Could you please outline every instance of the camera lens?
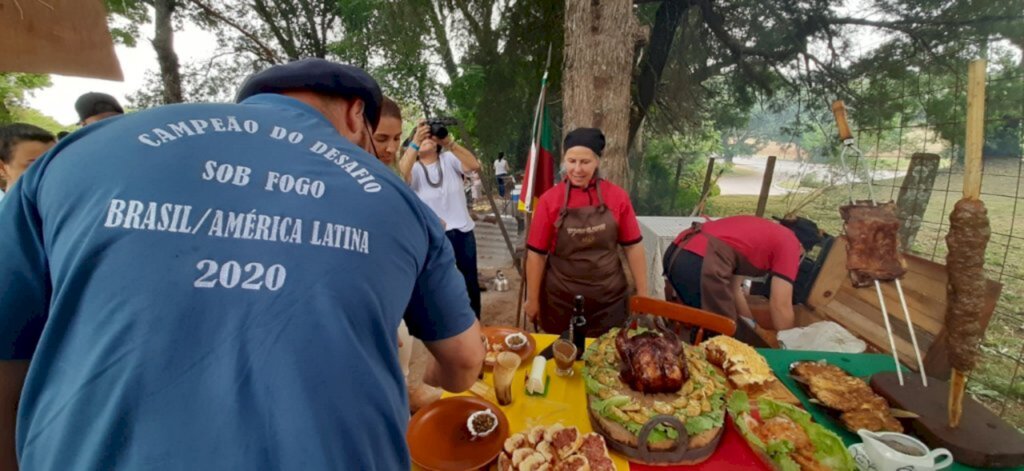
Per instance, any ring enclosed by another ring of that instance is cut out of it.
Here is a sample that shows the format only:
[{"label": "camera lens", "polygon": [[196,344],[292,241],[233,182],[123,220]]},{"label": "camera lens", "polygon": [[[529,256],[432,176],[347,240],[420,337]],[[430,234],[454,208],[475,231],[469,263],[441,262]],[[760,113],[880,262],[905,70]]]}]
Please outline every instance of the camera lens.
[{"label": "camera lens", "polygon": [[442,124],[438,123],[432,123],[430,126],[430,133],[431,135],[440,139],[444,139],[448,136],[449,132],[446,127]]}]

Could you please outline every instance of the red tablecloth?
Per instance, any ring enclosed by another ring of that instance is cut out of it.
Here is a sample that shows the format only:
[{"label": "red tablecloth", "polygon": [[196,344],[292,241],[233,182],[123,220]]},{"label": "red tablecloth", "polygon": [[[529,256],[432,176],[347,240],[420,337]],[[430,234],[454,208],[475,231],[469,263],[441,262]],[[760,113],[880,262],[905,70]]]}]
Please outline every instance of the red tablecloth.
[{"label": "red tablecloth", "polygon": [[633,463],[628,464],[630,471],[664,471],[683,470],[687,471],[700,470],[732,471],[733,470],[770,471],[750,448],[727,416],[725,432],[717,449],[709,458],[700,464],[681,466],[652,466]]}]

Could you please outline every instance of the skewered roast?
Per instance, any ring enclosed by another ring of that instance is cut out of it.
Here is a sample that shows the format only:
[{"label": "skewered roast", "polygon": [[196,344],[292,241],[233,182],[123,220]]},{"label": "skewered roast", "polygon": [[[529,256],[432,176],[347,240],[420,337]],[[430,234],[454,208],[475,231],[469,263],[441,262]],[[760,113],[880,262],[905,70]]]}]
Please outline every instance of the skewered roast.
[{"label": "skewered roast", "polygon": [[846,266],[854,286],[861,287],[871,285],[875,280],[882,281],[896,280],[906,273],[906,263],[900,251],[899,237],[900,221],[896,214],[894,202],[876,204],[871,201],[858,201],[852,204],[840,207],[840,212],[844,222],[844,227],[847,238],[848,250]]}]

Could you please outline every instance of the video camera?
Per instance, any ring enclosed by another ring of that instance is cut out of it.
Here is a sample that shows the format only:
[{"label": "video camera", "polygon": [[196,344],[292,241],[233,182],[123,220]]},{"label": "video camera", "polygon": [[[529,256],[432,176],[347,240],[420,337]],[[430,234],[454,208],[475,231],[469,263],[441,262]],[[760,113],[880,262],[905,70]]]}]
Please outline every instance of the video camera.
[{"label": "video camera", "polygon": [[458,125],[458,120],[453,117],[435,117],[426,119],[426,123],[429,127],[429,131],[431,136],[441,139],[445,139],[449,134],[448,126]]}]

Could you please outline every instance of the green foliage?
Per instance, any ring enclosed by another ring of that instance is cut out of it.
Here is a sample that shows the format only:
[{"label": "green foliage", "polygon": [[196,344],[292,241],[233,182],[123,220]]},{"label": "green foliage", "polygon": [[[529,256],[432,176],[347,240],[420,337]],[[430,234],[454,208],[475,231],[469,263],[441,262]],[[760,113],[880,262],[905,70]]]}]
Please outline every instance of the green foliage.
[{"label": "green foliage", "polygon": [[48,75],[17,73],[0,73],[0,124],[9,123],[15,121],[15,108],[25,108],[24,101],[26,96],[36,90],[48,87],[51,83]]},{"label": "green foliage", "polygon": [[[709,126],[685,136],[678,135],[653,137],[645,143],[640,177],[636,178],[631,197],[635,209],[638,214],[655,216],[688,215],[699,201],[708,158],[714,152],[719,150],[719,134]],[[718,193],[713,189],[712,194]]]},{"label": "green foliage", "polygon": [[110,32],[115,43],[121,44],[131,47],[136,47],[141,33],[140,26],[147,24],[150,20],[147,4],[144,0],[104,0],[109,16],[108,20]]},{"label": "green foliage", "polygon": [[53,118],[43,114],[39,111],[32,108],[14,108],[12,111],[12,122],[18,122],[30,124],[37,126],[55,134],[61,131],[73,131],[76,127],[62,125]]}]

